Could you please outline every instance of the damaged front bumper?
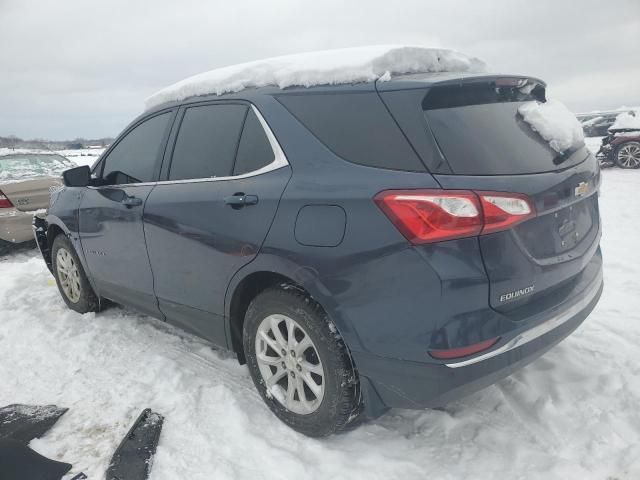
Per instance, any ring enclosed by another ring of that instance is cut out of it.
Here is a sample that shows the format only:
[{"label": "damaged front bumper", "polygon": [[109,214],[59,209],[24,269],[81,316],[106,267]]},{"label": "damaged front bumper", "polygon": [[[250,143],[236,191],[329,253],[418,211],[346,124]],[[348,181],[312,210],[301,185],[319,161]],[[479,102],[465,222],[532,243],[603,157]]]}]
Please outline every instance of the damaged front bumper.
[{"label": "damaged front bumper", "polygon": [[48,224],[45,218],[35,214],[33,217],[32,225],[34,237],[37,245],[49,270],[53,273],[52,266],[51,257],[49,244],[47,236]]}]

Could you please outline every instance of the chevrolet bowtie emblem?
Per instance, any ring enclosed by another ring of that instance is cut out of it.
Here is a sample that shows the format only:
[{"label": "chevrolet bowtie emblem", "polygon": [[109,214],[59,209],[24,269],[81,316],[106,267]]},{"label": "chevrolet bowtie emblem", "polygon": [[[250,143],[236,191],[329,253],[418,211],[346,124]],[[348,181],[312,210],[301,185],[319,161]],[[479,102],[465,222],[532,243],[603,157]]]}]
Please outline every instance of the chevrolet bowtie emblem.
[{"label": "chevrolet bowtie emblem", "polygon": [[589,190],[589,186],[588,182],[581,182],[575,187],[574,192],[576,197],[580,197],[585,195]]}]

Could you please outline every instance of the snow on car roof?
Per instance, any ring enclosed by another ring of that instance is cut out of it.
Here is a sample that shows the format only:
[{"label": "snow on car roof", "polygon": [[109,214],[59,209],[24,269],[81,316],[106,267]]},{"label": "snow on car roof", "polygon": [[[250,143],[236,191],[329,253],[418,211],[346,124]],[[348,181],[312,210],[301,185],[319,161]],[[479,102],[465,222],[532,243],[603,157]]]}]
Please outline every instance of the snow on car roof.
[{"label": "snow on car roof", "polygon": [[624,112],[618,115],[613,125],[608,129],[611,131],[619,129],[640,129],[640,109],[634,110],[628,112]]},{"label": "snow on car roof", "polygon": [[387,45],[371,46],[319,51],[271,58],[219,68],[187,78],[157,92],[146,100],[146,110],[170,101],[178,101],[195,96],[236,92],[252,87],[275,86],[282,88],[293,86],[305,86],[344,84],[374,81],[378,79],[388,80],[392,74],[426,73],[435,72],[485,72],[485,62],[453,50],[415,46]]}]

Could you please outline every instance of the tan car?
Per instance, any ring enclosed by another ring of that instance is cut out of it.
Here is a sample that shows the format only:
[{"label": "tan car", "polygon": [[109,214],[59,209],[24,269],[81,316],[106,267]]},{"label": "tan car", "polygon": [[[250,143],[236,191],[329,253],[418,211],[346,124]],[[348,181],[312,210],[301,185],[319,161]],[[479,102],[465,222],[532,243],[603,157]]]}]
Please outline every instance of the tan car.
[{"label": "tan car", "polygon": [[61,172],[77,165],[60,155],[48,153],[11,153],[4,155],[0,155],[0,250],[7,246],[7,242],[16,244],[33,240],[32,220],[35,212],[49,207],[50,190],[62,187]]}]

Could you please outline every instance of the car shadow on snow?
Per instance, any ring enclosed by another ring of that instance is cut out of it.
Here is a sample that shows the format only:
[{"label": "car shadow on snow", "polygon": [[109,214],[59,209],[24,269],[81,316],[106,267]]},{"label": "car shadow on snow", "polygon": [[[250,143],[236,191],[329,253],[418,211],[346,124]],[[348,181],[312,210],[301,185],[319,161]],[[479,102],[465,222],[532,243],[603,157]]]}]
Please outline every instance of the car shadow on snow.
[{"label": "car shadow on snow", "polygon": [[30,241],[17,244],[0,240],[0,261],[5,258],[10,256],[14,254],[25,252],[36,249],[36,244],[35,240]]}]

